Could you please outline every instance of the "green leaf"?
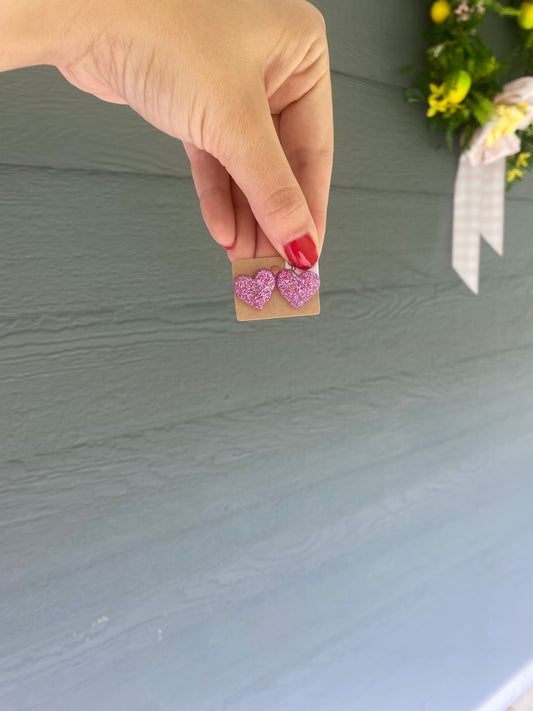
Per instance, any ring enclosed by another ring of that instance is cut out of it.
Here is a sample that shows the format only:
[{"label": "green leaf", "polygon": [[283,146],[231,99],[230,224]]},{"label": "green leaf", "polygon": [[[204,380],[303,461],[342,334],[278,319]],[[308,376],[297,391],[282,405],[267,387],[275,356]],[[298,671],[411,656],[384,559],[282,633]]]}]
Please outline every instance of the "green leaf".
[{"label": "green leaf", "polygon": [[493,102],[478,92],[471,92],[468,103],[472,113],[480,125],[487,123],[494,113],[494,107]]},{"label": "green leaf", "polygon": [[417,102],[426,101],[426,97],[422,90],[417,87],[409,87],[403,90],[403,94],[404,100],[409,103],[413,102]]},{"label": "green leaf", "polygon": [[450,124],[447,126],[445,139],[447,148],[451,149],[453,145],[454,129],[452,124]]}]

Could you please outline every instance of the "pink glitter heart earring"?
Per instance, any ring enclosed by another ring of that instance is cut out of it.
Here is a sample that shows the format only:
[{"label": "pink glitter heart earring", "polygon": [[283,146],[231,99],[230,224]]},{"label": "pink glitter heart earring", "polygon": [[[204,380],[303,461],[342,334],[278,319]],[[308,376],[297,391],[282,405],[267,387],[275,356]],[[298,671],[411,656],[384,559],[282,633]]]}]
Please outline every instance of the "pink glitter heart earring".
[{"label": "pink glitter heart earring", "polygon": [[254,277],[242,275],[235,278],[233,284],[233,290],[235,294],[239,299],[253,307],[259,309],[263,309],[271,298],[276,284],[276,279],[274,274],[269,269],[260,269]]},{"label": "pink glitter heart earring", "polygon": [[293,269],[285,269],[280,271],[276,276],[276,284],[283,298],[295,308],[299,308],[311,299],[318,289],[320,285],[320,278],[315,272],[307,271],[297,274]]}]

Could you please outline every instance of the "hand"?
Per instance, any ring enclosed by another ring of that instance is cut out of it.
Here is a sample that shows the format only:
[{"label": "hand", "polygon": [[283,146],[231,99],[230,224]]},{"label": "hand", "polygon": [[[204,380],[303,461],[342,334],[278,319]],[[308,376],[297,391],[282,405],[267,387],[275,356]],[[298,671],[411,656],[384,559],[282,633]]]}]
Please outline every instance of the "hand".
[{"label": "hand", "polygon": [[[227,250],[230,260],[280,254],[297,267],[310,268],[320,254],[324,238],[333,154],[333,121],[328,49],[324,21],[317,8],[303,0],[85,0],[79,4],[62,31],[64,48],[54,63],[70,83],[106,101],[127,104],[157,128],[183,141],[190,163],[203,217],[212,237]],[[310,245],[299,239],[295,249],[286,248],[287,243],[307,233]]]}]

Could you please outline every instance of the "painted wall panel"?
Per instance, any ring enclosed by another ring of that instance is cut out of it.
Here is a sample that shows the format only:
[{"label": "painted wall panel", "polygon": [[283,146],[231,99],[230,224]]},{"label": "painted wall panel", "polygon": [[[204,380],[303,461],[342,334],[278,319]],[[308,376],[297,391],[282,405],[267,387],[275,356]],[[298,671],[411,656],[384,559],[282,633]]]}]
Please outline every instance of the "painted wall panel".
[{"label": "painted wall panel", "polygon": [[[322,3],[331,45],[336,123],[336,151],[326,246],[320,263],[322,312],[319,317],[243,323],[235,321],[229,261],[203,225],[187,162],[179,143],[155,131],[126,108],[106,105],[68,86],[53,69],[41,67],[0,75],[0,571],[0,711],[333,711],[472,711],[532,660],[533,430],[533,262],[531,181],[526,181],[507,201],[505,257],[483,247],[480,296],[472,296],[451,269],[451,202],[456,154],[435,150],[435,137],[426,136],[421,108],[402,105],[398,65],[417,61],[425,5],[416,3]],[[202,291],[194,274],[200,269],[209,277]]]}]

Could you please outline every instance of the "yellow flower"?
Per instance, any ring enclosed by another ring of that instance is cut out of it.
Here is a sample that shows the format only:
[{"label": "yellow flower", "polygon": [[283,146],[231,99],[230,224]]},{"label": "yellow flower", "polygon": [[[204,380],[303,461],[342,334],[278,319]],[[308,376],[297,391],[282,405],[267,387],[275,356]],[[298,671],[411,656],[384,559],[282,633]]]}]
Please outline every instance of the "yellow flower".
[{"label": "yellow flower", "polygon": [[516,162],[516,166],[519,168],[527,168],[528,159],[531,157],[531,153],[527,152],[521,152],[517,157]]},{"label": "yellow flower", "polygon": [[430,107],[428,109],[426,113],[427,117],[431,117],[435,116],[438,112],[445,113],[448,107],[446,101],[441,101],[429,100]]},{"label": "yellow flower", "polygon": [[460,106],[449,101],[449,100],[445,95],[445,84],[435,85],[437,84],[429,83],[430,94],[428,100],[429,107],[426,114],[429,118],[434,116],[438,113],[436,112],[453,114]]},{"label": "yellow flower", "polygon": [[486,147],[491,148],[499,139],[503,135],[514,134],[527,113],[529,106],[523,103],[518,105],[496,104],[495,111],[498,118],[496,123],[485,139],[485,143]]},{"label": "yellow flower", "polygon": [[523,171],[517,168],[512,168],[514,169],[510,169],[507,173],[507,181],[510,182],[514,181],[516,178],[521,177],[525,174],[524,173]]},{"label": "yellow flower", "polygon": [[429,84],[430,94],[428,100],[429,107],[427,111],[427,116],[430,117],[435,116],[437,112],[442,110],[441,106],[442,102],[442,94],[443,96],[444,85],[438,85],[431,83]]}]

